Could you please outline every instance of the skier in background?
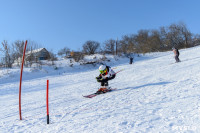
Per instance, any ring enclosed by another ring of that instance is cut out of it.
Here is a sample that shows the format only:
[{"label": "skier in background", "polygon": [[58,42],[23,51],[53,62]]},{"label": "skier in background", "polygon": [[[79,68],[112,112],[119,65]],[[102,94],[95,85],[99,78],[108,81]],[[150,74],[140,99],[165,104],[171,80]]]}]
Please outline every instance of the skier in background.
[{"label": "skier in background", "polygon": [[176,62],[176,63],[180,62],[179,55],[179,50],[177,48],[173,47],[172,49],[174,53],[175,57],[174,55]]},{"label": "skier in background", "polygon": [[105,65],[101,65],[99,68],[100,75],[97,77],[96,76],[97,82],[100,82],[101,83],[101,87],[100,88],[97,92],[98,93],[103,93],[107,92],[108,86],[108,81],[114,79],[116,74],[115,73],[111,68],[111,67]]}]

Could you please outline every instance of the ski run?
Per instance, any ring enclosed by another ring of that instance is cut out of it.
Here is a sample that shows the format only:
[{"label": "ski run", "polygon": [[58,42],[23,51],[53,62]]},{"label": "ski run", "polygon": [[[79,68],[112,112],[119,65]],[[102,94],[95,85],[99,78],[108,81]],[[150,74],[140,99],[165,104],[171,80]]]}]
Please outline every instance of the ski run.
[{"label": "ski run", "polygon": [[[84,98],[83,95],[91,94],[96,92],[100,85],[95,78],[99,73],[98,69],[99,65],[95,66],[91,65],[68,67],[61,67],[56,70],[47,66],[40,70],[34,71],[30,68],[24,68],[22,88],[22,120],[19,120],[19,85],[20,69],[18,68],[0,70],[0,133],[150,133],[177,133],[181,132],[192,133],[200,133],[200,47],[194,47],[180,50],[180,63],[174,63],[173,51],[146,54],[139,57],[135,56],[133,64],[129,64],[129,58],[119,58],[118,61],[111,58],[111,62],[105,62],[108,66],[115,67],[114,71],[125,69],[118,73],[115,79],[109,81],[109,85],[113,88],[117,88],[117,90],[91,98]],[[50,124],[46,124],[46,80],[49,79],[49,108]]]}]

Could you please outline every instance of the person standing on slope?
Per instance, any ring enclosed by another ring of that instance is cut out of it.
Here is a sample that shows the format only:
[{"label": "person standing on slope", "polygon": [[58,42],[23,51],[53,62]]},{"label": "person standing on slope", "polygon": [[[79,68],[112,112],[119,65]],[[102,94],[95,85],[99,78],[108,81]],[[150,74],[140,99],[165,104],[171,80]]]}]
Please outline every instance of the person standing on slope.
[{"label": "person standing on slope", "polygon": [[114,79],[116,74],[115,73],[111,68],[111,67],[105,65],[101,65],[99,68],[100,74],[97,78],[96,76],[97,82],[100,82],[101,83],[101,87],[100,88],[97,92],[98,93],[105,93],[107,91],[108,87],[108,81]]},{"label": "person standing on slope", "polygon": [[177,62],[175,63],[180,62],[179,55],[179,50],[176,48],[174,47],[172,48],[175,56],[174,56],[176,61]]}]

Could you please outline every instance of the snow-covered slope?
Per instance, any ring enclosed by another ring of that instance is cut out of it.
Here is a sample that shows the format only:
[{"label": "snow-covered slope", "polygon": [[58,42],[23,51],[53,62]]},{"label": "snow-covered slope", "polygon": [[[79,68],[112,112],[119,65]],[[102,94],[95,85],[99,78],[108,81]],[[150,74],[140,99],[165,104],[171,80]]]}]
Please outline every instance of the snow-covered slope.
[{"label": "snow-covered slope", "polygon": [[[23,120],[19,121],[18,96],[18,91],[19,85],[18,81],[13,81],[1,82],[0,87],[0,132],[4,133],[11,132],[31,132],[38,133],[42,132],[57,133],[76,132],[91,133],[109,133],[150,132],[154,133],[159,132],[200,132],[200,86],[200,46],[188,49],[180,50],[180,63],[174,63],[173,52],[155,53],[149,54],[144,57],[137,58],[134,64],[130,65],[127,58],[119,60],[120,63],[108,63],[115,67],[115,71],[123,69],[125,70],[117,74],[116,78],[109,82],[109,85],[118,90],[88,99],[81,96],[92,93],[98,89],[99,85],[94,79],[98,74],[98,66],[75,70],[60,74],[53,73],[49,75],[42,75],[41,77],[33,78],[28,77],[23,81],[22,90],[22,116]],[[49,101],[50,105],[50,124],[46,125],[46,80],[49,79],[50,83]],[[14,74],[14,77],[19,76]]]}]

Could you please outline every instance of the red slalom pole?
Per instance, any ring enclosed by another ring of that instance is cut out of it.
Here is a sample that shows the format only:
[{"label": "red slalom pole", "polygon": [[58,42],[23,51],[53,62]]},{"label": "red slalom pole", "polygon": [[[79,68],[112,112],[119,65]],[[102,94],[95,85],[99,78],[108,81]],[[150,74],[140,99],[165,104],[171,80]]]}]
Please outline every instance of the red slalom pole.
[{"label": "red slalom pole", "polygon": [[22,120],[21,107],[21,91],[22,79],[23,67],[25,55],[27,43],[27,40],[26,40],[24,48],[22,61],[21,70],[20,79],[19,92],[19,110],[20,120]]},{"label": "red slalom pole", "polygon": [[48,103],[49,99],[48,101],[49,95],[48,97],[49,93],[49,80],[47,80],[47,84],[46,95],[46,100],[47,114],[47,124],[49,124],[49,103],[48,105],[49,101]]}]

